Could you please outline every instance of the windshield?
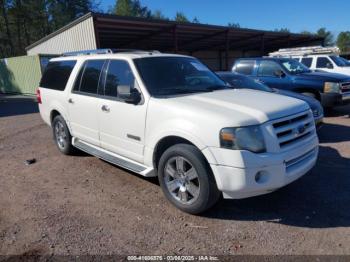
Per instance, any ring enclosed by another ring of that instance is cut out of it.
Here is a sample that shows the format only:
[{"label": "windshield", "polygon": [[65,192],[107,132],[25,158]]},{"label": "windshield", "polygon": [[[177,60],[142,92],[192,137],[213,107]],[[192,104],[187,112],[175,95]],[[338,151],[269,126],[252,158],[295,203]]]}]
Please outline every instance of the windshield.
[{"label": "windshield", "polygon": [[342,67],[348,67],[350,66],[350,62],[347,60],[341,57],[337,56],[330,56],[330,57],[337,66]]},{"label": "windshield", "polygon": [[242,75],[230,74],[218,74],[220,78],[227,82],[232,88],[237,89],[246,89],[244,88],[258,90],[262,91],[273,92],[273,90],[267,86],[256,81],[248,77]]},{"label": "windshield", "polygon": [[289,73],[294,74],[306,73],[310,72],[310,69],[306,67],[306,66],[299,62],[293,59],[288,59],[290,60],[283,60],[281,61],[282,65]]},{"label": "windshield", "polygon": [[149,92],[153,96],[165,96],[183,94],[202,92],[210,92],[216,90],[228,89],[224,82],[203,64],[194,58],[184,57],[149,57],[143,58],[134,59],[135,64]]}]

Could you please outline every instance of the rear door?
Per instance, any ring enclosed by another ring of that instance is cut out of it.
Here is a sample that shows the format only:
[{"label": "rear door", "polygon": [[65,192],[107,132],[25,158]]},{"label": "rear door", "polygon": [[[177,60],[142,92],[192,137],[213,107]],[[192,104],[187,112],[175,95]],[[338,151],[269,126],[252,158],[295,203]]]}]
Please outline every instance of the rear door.
[{"label": "rear door", "polygon": [[316,60],[316,69],[329,72],[335,72],[334,65],[334,64],[329,57],[325,56],[318,56]]},{"label": "rear door", "polygon": [[232,69],[232,71],[236,72],[237,73],[249,76],[253,76],[255,72],[255,64],[256,64],[255,60],[242,60],[244,59],[237,61]]},{"label": "rear door", "polygon": [[100,124],[100,138],[101,146],[105,149],[139,162],[143,162],[144,139],[147,104],[142,101],[136,105],[127,103],[119,97],[117,89],[119,85],[130,86],[139,90],[138,85],[128,61],[117,59],[113,59],[108,62],[105,78],[105,85],[99,100],[98,109],[98,113]]},{"label": "rear door", "polygon": [[[256,80],[272,88],[285,89],[289,89],[290,87],[290,80],[288,76],[277,62],[269,60],[261,60],[258,65],[257,75]],[[283,75],[280,76],[276,75],[277,70],[278,71],[282,71]]]},{"label": "rear door", "polygon": [[98,105],[98,89],[101,78],[101,74],[105,61],[106,60],[87,60],[82,66],[74,84],[72,91],[69,96],[68,100],[69,116],[73,136],[95,145],[100,146],[99,138]]},{"label": "rear door", "polygon": [[312,66],[313,58],[311,57],[303,57],[300,62],[309,68],[313,67]]}]

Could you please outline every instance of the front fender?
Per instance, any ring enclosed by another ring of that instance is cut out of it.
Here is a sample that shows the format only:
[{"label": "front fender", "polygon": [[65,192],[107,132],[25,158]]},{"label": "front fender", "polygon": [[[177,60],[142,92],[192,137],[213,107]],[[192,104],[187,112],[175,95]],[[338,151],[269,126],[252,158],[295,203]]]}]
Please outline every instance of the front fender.
[{"label": "front fender", "polygon": [[[171,121],[165,121],[160,128],[158,125],[157,129],[150,131],[146,137],[145,156],[145,164],[148,166],[153,166],[153,154],[155,149],[157,145],[162,139],[170,136],[174,136],[182,138],[190,142],[196,146],[200,150],[201,150],[204,155],[209,163],[216,163],[215,159],[209,150],[206,150],[207,146],[203,139],[194,134],[199,134],[204,133],[204,129],[201,133],[197,128],[197,127],[188,121],[180,120],[173,120]],[[180,126],[183,128],[178,128]]]}]

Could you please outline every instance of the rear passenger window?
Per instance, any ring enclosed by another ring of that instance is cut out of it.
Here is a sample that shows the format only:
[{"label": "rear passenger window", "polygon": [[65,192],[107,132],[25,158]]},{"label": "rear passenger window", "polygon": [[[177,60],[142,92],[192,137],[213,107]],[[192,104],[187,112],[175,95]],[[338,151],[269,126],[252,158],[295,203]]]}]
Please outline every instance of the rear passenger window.
[{"label": "rear passenger window", "polygon": [[105,86],[105,96],[118,97],[117,88],[120,85],[124,85],[133,86],[135,78],[128,63],[126,61],[118,60],[111,60],[108,69]]},{"label": "rear passenger window", "polygon": [[301,63],[310,68],[312,63],[312,58],[311,57],[309,58],[303,58],[301,59]]},{"label": "rear passenger window", "polygon": [[258,71],[258,76],[274,76],[275,78],[276,74],[275,76],[276,71],[282,70],[281,69],[281,67],[276,63],[272,61],[261,61],[260,64]]},{"label": "rear passenger window", "polygon": [[248,75],[252,75],[253,73],[255,62],[254,60],[248,60],[244,61],[240,61],[236,66],[234,71],[241,74]]},{"label": "rear passenger window", "polygon": [[98,86],[101,73],[105,60],[88,60],[85,64],[80,71],[76,80],[75,85],[73,90],[76,91],[92,94],[97,94]]},{"label": "rear passenger window", "polygon": [[40,87],[62,91],[64,90],[68,81],[70,75],[76,63],[76,61],[71,60],[69,61],[61,61],[49,62],[44,72],[44,73],[40,82]]},{"label": "rear passenger window", "polygon": [[330,60],[326,57],[319,57],[318,56],[317,61],[316,67],[319,68],[333,68],[333,66]]}]

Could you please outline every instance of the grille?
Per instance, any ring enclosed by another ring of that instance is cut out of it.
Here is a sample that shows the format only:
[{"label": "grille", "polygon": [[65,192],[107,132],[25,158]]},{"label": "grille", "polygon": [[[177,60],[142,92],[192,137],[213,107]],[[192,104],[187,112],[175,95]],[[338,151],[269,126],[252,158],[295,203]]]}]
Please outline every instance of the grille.
[{"label": "grille", "polygon": [[320,116],[320,114],[319,110],[315,109],[314,111],[313,109],[313,115],[315,118]]},{"label": "grille", "polygon": [[305,112],[304,114],[291,116],[289,118],[277,121],[272,124],[279,143],[280,148],[283,149],[288,146],[293,145],[307,138],[313,134],[315,130],[313,114],[310,112]]},{"label": "grille", "polygon": [[345,83],[341,83],[341,89],[343,93],[346,92],[350,92],[350,82],[343,82]]}]

